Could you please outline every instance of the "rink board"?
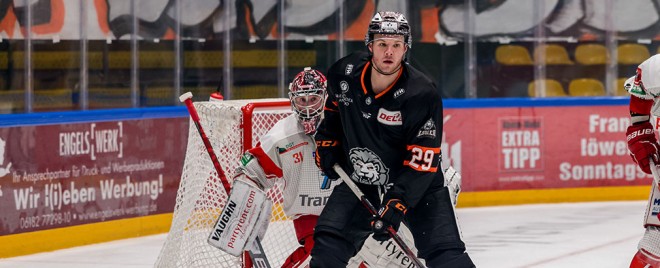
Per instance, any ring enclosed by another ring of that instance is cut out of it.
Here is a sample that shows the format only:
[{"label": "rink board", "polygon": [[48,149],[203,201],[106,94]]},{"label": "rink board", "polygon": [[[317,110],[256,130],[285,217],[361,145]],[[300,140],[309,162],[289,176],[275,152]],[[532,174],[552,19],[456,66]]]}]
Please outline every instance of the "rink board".
[{"label": "rink board", "polygon": [[[187,141],[188,119],[184,107],[164,108],[124,109],[100,111],[0,115],[0,139],[7,145],[0,150],[0,168],[6,172],[0,175],[0,258],[21,255],[168,231]],[[514,204],[647,199],[650,188],[651,178],[637,169],[628,156],[624,138],[628,115],[626,98],[582,98],[578,99],[550,99],[444,100],[443,163],[452,165],[463,174],[463,191],[459,199],[459,207],[484,206]],[[98,143],[90,138],[92,134],[100,138],[104,135],[105,142]],[[86,146],[100,146],[92,153]],[[141,187],[141,194],[136,194],[135,187]],[[83,175],[82,166],[87,170]]]}]

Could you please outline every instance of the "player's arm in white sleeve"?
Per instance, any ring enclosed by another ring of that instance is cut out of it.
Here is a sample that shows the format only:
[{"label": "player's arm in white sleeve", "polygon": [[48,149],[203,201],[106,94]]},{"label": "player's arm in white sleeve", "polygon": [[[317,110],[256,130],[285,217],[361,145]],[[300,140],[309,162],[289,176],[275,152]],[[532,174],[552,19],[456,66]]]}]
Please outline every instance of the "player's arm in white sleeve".
[{"label": "player's arm in white sleeve", "polygon": [[[262,189],[267,189],[272,187],[274,183],[273,179],[282,177],[283,173],[281,161],[276,151],[276,141],[270,131],[261,137],[261,142],[255,147],[245,152],[241,158],[240,163],[235,176],[234,179],[251,181]],[[277,124],[274,128],[278,126]]]}]

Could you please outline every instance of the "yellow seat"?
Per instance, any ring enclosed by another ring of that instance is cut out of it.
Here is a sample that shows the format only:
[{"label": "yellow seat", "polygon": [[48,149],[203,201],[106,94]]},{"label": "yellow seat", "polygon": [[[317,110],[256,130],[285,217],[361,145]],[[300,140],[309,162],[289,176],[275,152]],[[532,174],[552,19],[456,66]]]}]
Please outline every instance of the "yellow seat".
[{"label": "yellow seat", "polygon": [[570,96],[602,96],[606,95],[605,89],[601,81],[595,79],[587,78],[579,78],[573,80],[569,83],[569,87],[568,91]]},{"label": "yellow seat", "polygon": [[560,45],[552,44],[547,44],[545,45],[541,45],[535,48],[534,53],[534,59],[541,59],[541,55],[545,55],[545,61],[540,60],[540,62],[549,65],[571,65],[575,63],[569,58],[568,53],[564,47]]},{"label": "yellow seat", "polygon": [[578,45],[575,51],[575,58],[577,62],[583,65],[603,65],[607,64],[609,58],[609,54],[607,49],[604,45],[598,44],[582,44]]},{"label": "yellow seat", "polygon": [[528,51],[524,46],[518,45],[502,45],[497,47],[495,55],[497,62],[503,65],[531,65],[534,64]]},{"label": "yellow seat", "polygon": [[615,80],[615,87],[614,85],[615,91],[615,96],[629,96],[629,94],[625,88],[624,85],[625,81],[629,78],[619,78]]},{"label": "yellow seat", "polygon": [[639,44],[621,44],[617,49],[618,63],[628,65],[636,65],[641,63],[650,57],[650,54],[646,46]]},{"label": "yellow seat", "polygon": [[[546,97],[559,97],[568,96],[564,90],[562,85],[557,81],[553,79],[542,79],[537,82],[545,84],[546,92]],[[531,97],[537,97],[536,92],[536,80],[528,83],[528,95]]]}]

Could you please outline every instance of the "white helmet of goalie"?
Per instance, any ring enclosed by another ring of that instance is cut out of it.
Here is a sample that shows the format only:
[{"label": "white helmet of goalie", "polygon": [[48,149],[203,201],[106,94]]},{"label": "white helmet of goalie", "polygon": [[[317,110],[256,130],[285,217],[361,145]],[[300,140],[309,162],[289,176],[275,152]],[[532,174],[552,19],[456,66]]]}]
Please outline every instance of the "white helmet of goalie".
[{"label": "white helmet of goalie", "polygon": [[305,67],[303,71],[297,74],[293,80],[289,85],[289,97],[293,111],[297,114],[299,122],[303,125],[306,134],[310,135],[314,134],[321,120],[326,97],[327,79],[321,72],[310,67]]}]

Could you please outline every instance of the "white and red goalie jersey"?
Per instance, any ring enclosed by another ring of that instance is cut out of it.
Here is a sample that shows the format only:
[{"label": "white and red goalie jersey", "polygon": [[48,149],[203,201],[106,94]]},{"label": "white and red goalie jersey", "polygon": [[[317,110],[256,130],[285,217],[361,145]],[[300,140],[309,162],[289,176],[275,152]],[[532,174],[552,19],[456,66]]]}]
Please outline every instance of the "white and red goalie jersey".
[{"label": "white and red goalie jersey", "polygon": [[260,144],[256,147],[247,151],[242,158],[238,170],[236,180],[243,174],[265,189],[269,189],[278,185],[283,195],[273,197],[275,203],[281,203],[286,216],[295,219],[303,215],[319,215],[328,199],[334,186],[341,181],[335,181],[326,189],[320,189],[325,177],[314,163],[315,143],[311,137],[305,134],[303,127],[299,123],[294,113],[276,123],[273,128],[260,138]]}]

